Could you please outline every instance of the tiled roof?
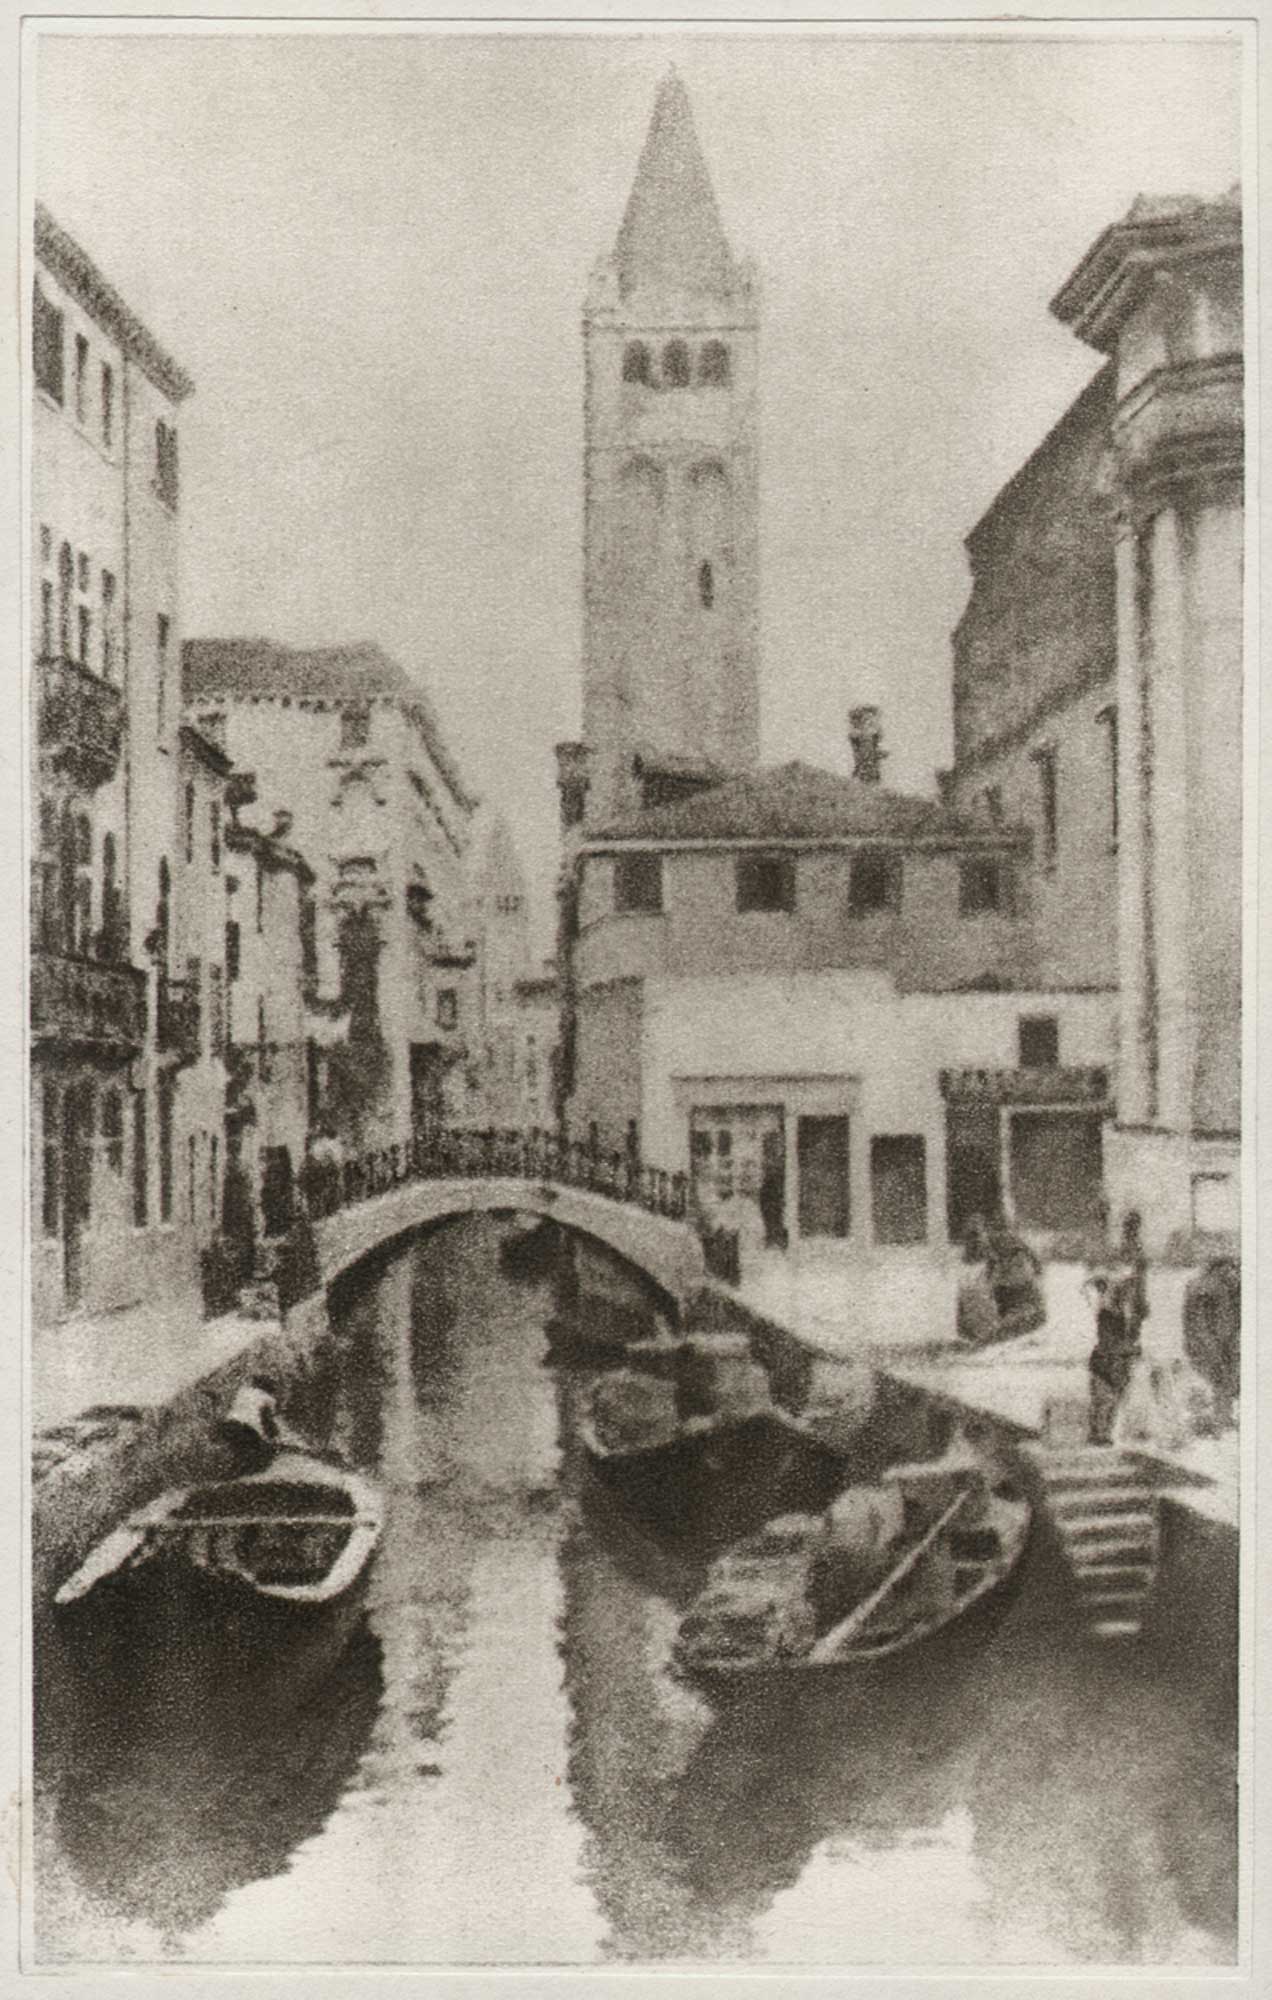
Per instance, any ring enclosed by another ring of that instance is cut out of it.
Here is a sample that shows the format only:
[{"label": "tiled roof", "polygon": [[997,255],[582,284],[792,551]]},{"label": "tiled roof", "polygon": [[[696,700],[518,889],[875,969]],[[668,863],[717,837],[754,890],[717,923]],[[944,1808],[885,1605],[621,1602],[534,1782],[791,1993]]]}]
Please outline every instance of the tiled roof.
[{"label": "tiled roof", "polygon": [[292,648],[262,638],[188,639],[182,647],[183,693],[186,702],[257,697],[303,699],[354,705],[385,696],[396,698],[419,725],[434,761],[461,804],[470,809],[477,803],[466,787],[445,744],[433,705],[423,687],[373,641],[321,648]]},{"label": "tiled roof", "polygon": [[956,813],[936,800],[902,794],[795,761],[735,778],[686,800],[637,813],[590,836],[592,842],[630,839],[696,842],[715,840],[753,841],[816,840],[942,840],[1014,843],[1025,837],[1021,829],[1000,827]]}]

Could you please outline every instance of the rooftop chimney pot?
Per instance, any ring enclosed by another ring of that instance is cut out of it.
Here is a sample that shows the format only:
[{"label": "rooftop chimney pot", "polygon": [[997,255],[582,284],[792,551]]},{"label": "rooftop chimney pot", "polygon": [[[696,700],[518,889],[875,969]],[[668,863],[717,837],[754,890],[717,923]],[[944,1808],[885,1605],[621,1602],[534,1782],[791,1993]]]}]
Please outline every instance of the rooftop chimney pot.
[{"label": "rooftop chimney pot", "polygon": [[853,776],[862,782],[876,784],[881,781],[883,760],[887,753],[882,749],[880,709],[874,705],[861,705],[850,710],[850,739],[854,763]]}]

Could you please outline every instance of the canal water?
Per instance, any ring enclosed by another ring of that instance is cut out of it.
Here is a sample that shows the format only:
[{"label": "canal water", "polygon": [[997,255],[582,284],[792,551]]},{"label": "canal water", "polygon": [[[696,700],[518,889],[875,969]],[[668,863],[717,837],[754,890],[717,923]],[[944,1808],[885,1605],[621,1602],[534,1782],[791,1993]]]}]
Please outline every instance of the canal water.
[{"label": "canal water", "polygon": [[867,1692],[841,1685],[715,1712],[667,1672],[677,1615],[703,1575],[700,1558],[667,1550],[594,1483],[575,1436],[586,1374],[549,1358],[550,1289],[500,1269],[500,1223],[471,1219],[418,1238],[363,1271],[335,1300],[334,1360],[294,1391],[288,1408],[384,1485],[388,1514],[361,1624],[338,1659],[309,1649],[271,1664],[271,1684],[240,1700],[228,1670],[207,1702],[190,1703],[163,1676],[66,1656],[55,1632],[38,1638],[36,1831],[37,1961],[404,1964],[712,1962],[871,1966],[1230,1962],[1235,1950],[1234,1724],[1228,1663],[1090,1650],[1077,1640],[1045,1557],[1033,1556],[1013,1605],[979,1650],[916,1662]]}]

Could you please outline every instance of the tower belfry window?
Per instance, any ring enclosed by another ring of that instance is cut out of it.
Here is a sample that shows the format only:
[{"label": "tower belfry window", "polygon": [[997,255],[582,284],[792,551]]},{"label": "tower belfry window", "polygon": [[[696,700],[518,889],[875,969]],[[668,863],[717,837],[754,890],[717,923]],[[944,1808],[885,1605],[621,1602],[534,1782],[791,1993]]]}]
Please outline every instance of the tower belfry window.
[{"label": "tower belfry window", "polygon": [[627,344],[623,355],[622,378],[624,382],[649,385],[651,381],[652,361],[649,349],[643,341],[632,341]]},{"label": "tower belfry window", "polygon": [[698,379],[700,383],[711,386],[728,386],[731,378],[731,360],[728,346],[720,340],[709,340],[703,346],[700,352],[698,364]]},{"label": "tower belfry window", "polygon": [[672,340],[664,347],[662,358],[662,373],[665,387],[687,387],[691,378],[689,349],[682,340]]},{"label": "tower belfry window", "polygon": [[715,581],[713,565],[710,560],[703,560],[698,567],[698,591],[701,604],[705,609],[713,608],[715,600]]}]

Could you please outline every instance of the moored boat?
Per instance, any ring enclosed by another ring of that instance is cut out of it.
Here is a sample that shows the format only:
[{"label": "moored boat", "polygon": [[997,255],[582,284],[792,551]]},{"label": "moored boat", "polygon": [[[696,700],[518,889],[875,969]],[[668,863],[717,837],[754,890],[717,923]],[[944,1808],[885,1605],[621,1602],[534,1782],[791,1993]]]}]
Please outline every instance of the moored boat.
[{"label": "moored boat", "polygon": [[1027,1501],[976,1453],[957,1448],[939,1460],[890,1467],[876,1485],[847,1487],[824,1513],[778,1517],[713,1563],[704,1588],[681,1622],[672,1661],[680,1676],[716,1688],[747,1685],[762,1674],[868,1668],[934,1638],[956,1623],[979,1619],[1003,1597],[1027,1544],[1032,1513]]},{"label": "moored boat", "polygon": [[238,1477],[172,1489],[135,1511],[101,1541],[58,1590],[53,1601],[62,1619],[80,1621],[127,1606],[125,1624],[158,1632],[166,1622],[190,1632],[203,1614],[215,1613],[220,1631],[232,1630],[239,1639],[315,1622],[357,1603],[382,1527],[382,1500],[376,1488],[349,1468],[303,1450],[283,1449],[264,1469]]}]

